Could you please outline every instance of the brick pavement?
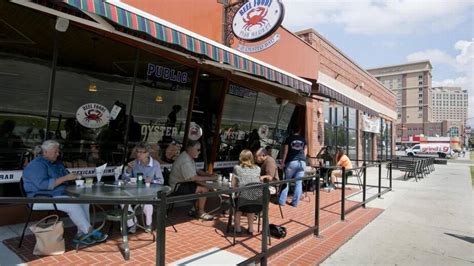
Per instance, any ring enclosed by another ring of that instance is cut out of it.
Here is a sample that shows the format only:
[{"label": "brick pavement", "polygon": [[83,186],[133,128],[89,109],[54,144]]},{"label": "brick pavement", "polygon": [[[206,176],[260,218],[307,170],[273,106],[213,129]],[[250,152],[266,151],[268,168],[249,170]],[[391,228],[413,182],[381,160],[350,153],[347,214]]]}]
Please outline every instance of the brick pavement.
[{"label": "brick pavement", "polygon": [[[305,237],[285,250],[274,254],[269,260],[270,265],[316,265],[326,258],[382,212],[380,209],[360,208],[347,215],[344,222],[340,222],[340,190],[329,192],[321,191],[321,209],[320,216],[321,238],[311,236]],[[32,255],[34,243],[34,235],[26,236],[22,248],[17,248],[19,238],[6,239],[4,244],[17,254],[22,260],[30,265],[61,265],[65,263],[77,265],[124,265],[128,264],[139,265],[147,265],[154,264],[156,258],[155,253],[156,247],[151,235],[140,231],[136,234],[130,236],[130,243],[131,255],[129,261],[124,261],[120,249],[121,237],[117,231],[104,243],[90,247],[80,249],[78,254],[71,243],[75,229],[68,227],[65,231],[66,247],[66,253],[59,256],[40,257]],[[186,215],[187,207],[175,208],[169,219],[176,227],[179,232],[175,233],[171,226],[166,227],[166,263],[170,263],[175,261],[212,248],[219,248],[248,258],[260,252],[261,242],[261,234],[250,237],[239,237],[235,246],[231,246],[233,236],[224,234],[228,217],[221,216],[213,221],[204,222],[190,218]],[[308,197],[301,201],[297,209],[288,205],[283,207],[284,219],[281,218],[277,205],[270,204],[269,216],[271,223],[285,226],[288,232],[287,238],[296,235],[314,224],[314,197],[312,193],[308,193]],[[272,246],[281,242],[285,239],[272,239]],[[348,200],[346,204],[346,208],[353,206],[356,202]],[[246,228],[246,219],[242,218],[242,226]],[[357,190],[348,190],[345,194],[354,192]]]}]

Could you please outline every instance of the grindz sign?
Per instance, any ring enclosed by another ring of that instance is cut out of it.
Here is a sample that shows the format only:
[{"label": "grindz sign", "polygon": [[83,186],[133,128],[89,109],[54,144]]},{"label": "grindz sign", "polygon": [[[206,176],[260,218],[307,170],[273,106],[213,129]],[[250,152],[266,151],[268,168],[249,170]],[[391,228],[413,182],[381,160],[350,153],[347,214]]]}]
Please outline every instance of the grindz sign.
[{"label": "grindz sign", "polygon": [[234,35],[241,40],[250,41],[257,41],[265,38],[273,33],[280,25],[284,16],[284,7],[280,0],[250,0],[243,5],[236,13],[233,19],[232,27]]},{"label": "grindz sign", "polygon": [[83,105],[79,107],[76,113],[76,118],[79,123],[83,126],[89,128],[99,128],[105,125],[109,122],[109,113],[108,109],[104,106],[96,103],[89,103]]}]

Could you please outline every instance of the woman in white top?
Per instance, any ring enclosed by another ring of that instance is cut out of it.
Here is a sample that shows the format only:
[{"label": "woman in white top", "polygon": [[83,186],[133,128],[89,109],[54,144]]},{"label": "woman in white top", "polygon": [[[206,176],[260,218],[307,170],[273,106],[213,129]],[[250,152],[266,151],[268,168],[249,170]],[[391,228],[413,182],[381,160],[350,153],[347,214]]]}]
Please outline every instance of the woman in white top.
[{"label": "woman in white top", "polygon": [[[240,153],[239,158],[239,164],[235,166],[233,173],[235,176],[232,181],[232,187],[242,187],[248,184],[253,183],[260,183],[260,167],[255,165],[253,156],[251,150],[245,149]],[[242,230],[240,224],[240,219],[243,212],[246,213],[248,220],[248,229],[247,233],[252,236],[254,231],[253,229],[254,213],[257,213],[261,211],[261,206],[260,209],[250,208],[243,208],[236,211],[235,218],[235,230],[237,234],[241,234]],[[251,206],[245,206],[248,207],[253,207]]]}]

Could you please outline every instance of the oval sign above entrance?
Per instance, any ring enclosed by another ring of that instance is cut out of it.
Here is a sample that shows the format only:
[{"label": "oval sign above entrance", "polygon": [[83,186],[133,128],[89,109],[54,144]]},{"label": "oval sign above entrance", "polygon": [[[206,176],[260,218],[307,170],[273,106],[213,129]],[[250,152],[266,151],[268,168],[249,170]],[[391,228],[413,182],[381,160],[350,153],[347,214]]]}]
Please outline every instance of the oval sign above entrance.
[{"label": "oval sign above entrance", "polygon": [[250,0],[243,5],[236,13],[233,18],[232,27],[233,32],[236,37],[242,40],[251,41],[258,41],[272,34],[280,25],[284,16],[284,7],[280,0]]}]

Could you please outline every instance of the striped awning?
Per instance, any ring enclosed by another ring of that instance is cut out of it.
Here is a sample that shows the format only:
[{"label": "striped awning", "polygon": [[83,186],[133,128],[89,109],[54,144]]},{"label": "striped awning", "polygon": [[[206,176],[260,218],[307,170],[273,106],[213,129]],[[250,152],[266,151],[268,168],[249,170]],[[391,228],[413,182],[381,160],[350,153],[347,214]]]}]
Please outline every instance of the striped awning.
[{"label": "striped awning", "polygon": [[238,70],[257,76],[263,77],[267,79],[295,89],[300,92],[309,95],[311,92],[311,82],[305,80],[251,57],[233,49],[193,33],[191,34],[170,23],[161,23],[162,21],[154,20],[113,4],[112,1],[96,0],[61,0],[69,5],[84,11],[98,15],[116,23],[121,26],[137,31],[143,32],[161,41],[171,44],[180,46],[193,53],[203,55],[214,61],[230,65]]},{"label": "striped awning", "polygon": [[322,96],[327,97],[343,104],[346,106],[354,108],[362,111],[368,114],[378,116],[378,112],[377,112],[362,104],[358,102],[353,100],[346,96],[322,84],[318,84],[318,91],[317,93]]}]

